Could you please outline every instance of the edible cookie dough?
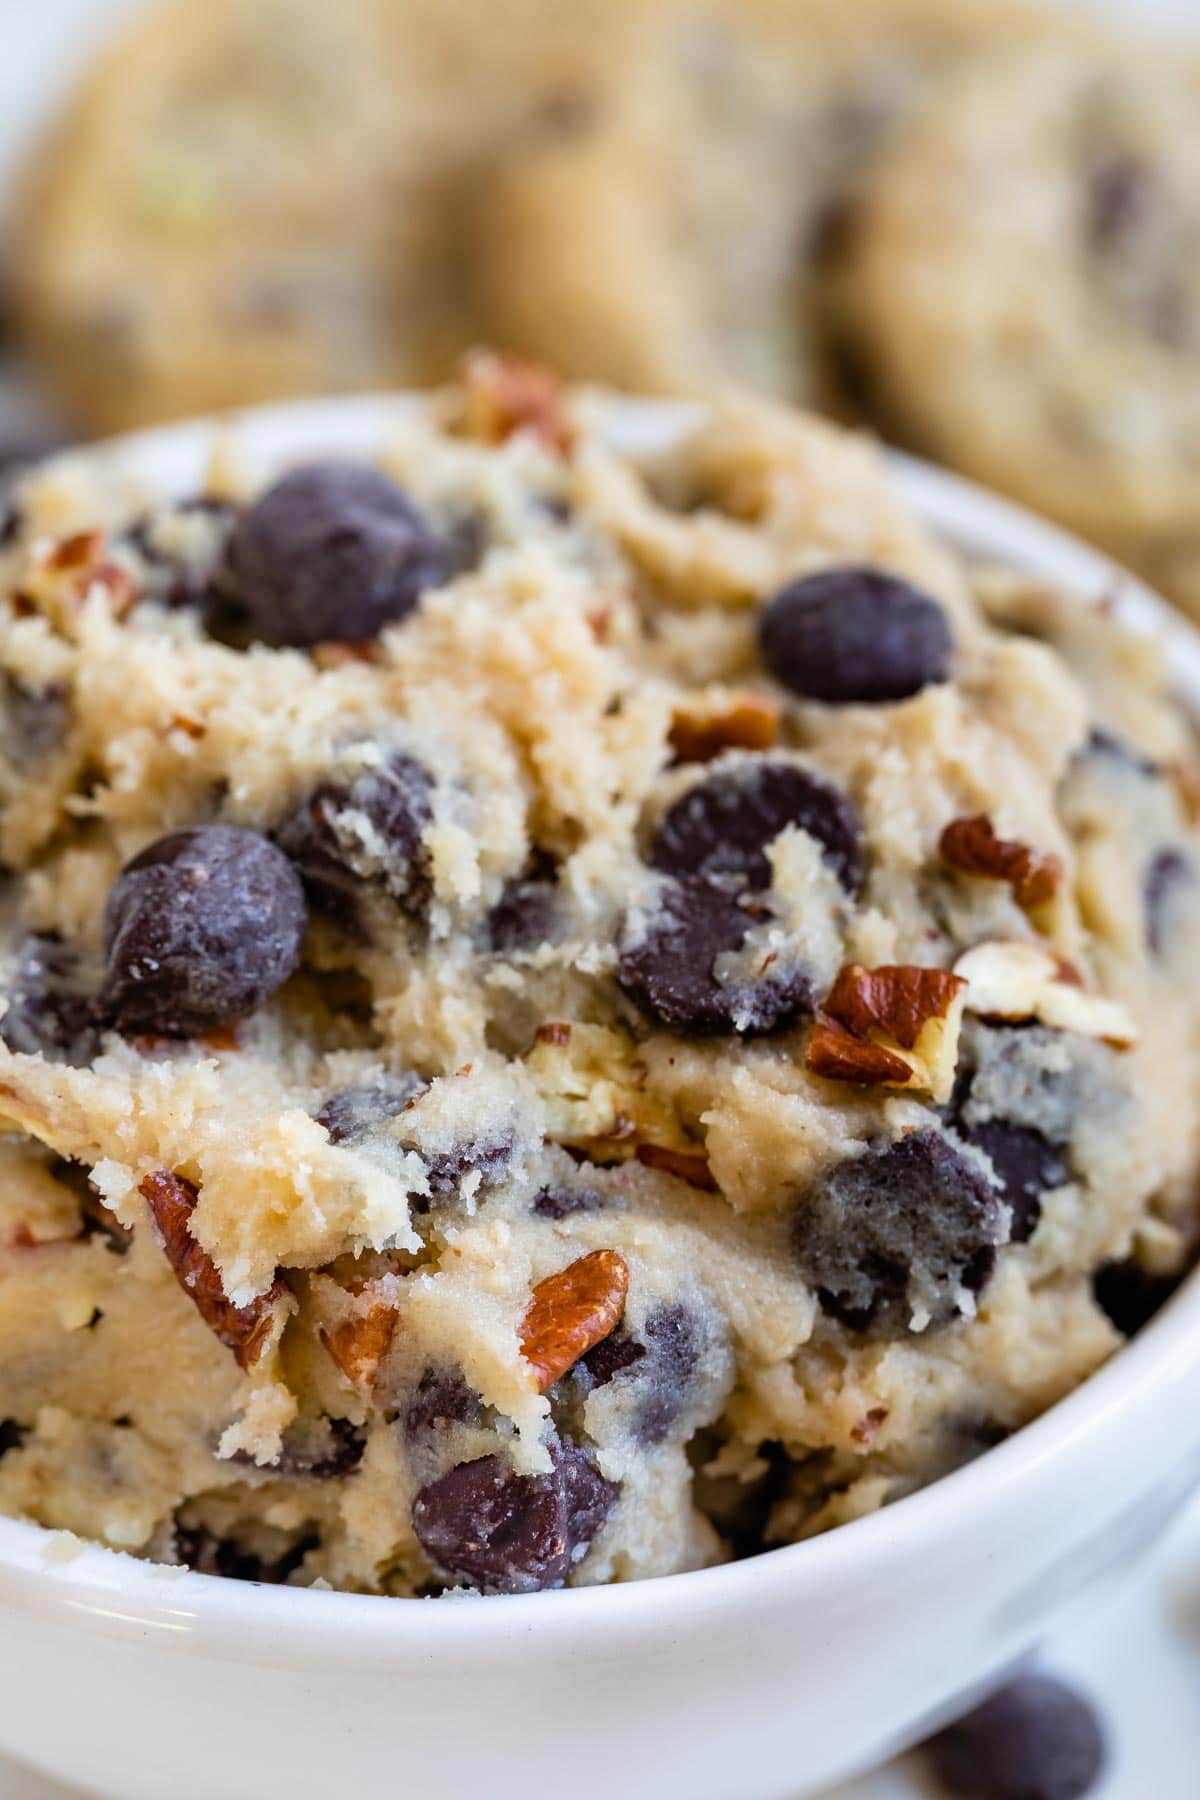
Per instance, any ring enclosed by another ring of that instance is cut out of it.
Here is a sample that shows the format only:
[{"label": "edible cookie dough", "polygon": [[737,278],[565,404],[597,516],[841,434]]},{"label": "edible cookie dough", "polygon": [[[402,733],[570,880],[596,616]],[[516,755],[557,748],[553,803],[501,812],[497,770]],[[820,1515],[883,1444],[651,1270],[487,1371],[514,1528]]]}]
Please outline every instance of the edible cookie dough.
[{"label": "edible cookie dough", "polygon": [[638,60],[569,131],[530,133],[527,148],[498,162],[479,210],[478,286],[495,339],[580,376],[608,380],[637,392],[690,392],[734,379],[764,391],[837,408],[844,403],[836,359],[835,267],[862,186],[911,118],[961,64],[1067,29],[1017,0],[717,0],[677,0],[659,8]]},{"label": "edible cookie dough", "polygon": [[581,106],[603,74],[636,59],[631,40],[648,0],[505,0],[503,7],[459,0],[165,0],[124,31],[97,64],[30,171],[10,258],[21,328],[50,381],[84,425],[99,432],[262,399],[441,380],[482,331],[462,250],[475,189],[510,137],[538,117],[546,130]]},{"label": "edible cookie dough", "polygon": [[1051,50],[977,69],[933,103],[878,173],[863,208],[850,282],[864,358],[898,429],[909,441],[1111,547],[1186,604],[1200,609],[1200,65],[1125,49],[1119,53],[1064,56]]},{"label": "edible cookie dough", "polygon": [[798,1539],[870,1512],[984,1450],[1074,1388],[1137,1327],[1192,1255],[1200,1142],[1194,743],[1151,648],[1039,583],[969,570],[904,512],[870,448],[820,423],[749,401],[702,408],[674,445],[635,458],[615,447],[611,402],[559,391],[539,372],[483,357],[361,455],[257,472],[226,442],[203,491],[156,498],[98,455],[63,458],[26,482],[3,543],[0,1110],[0,1509],[146,1556],[232,1576],[408,1595],[517,1592],[682,1571]]}]

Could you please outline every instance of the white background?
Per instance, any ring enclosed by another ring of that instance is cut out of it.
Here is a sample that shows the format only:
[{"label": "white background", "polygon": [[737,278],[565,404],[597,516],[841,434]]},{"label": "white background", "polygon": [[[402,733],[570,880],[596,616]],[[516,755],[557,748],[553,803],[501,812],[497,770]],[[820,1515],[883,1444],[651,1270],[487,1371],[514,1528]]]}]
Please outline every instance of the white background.
[{"label": "white background", "polygon": [[[1141,1574],[1093,1603],[1046,1650],[1047,1665],[1077,1681],[1099,1702],[1112,1744],[1111,1770],[1094,1800],[1196,1800],[1200,1793],[1200,1504],[1198,1500]],[[135,10],[144,0],[0,0],[0,191],[37,128],[114,20]],[[1132,19],[1143,25],[1200,38],[1200,0],[1076,0],[1077,4]],[[910,1800],[929,1793],[917,1768],[887,1770],[827,1800]],[[0,1800],[67,1800],[66,1792],[0,1763]],[[131,1746],[136,1736],[136,1696],[131,1696]],[[69,1697],[64,1697],[64,1728],[69,1728]],[[973,0],[946,0],[968,8]]]}]

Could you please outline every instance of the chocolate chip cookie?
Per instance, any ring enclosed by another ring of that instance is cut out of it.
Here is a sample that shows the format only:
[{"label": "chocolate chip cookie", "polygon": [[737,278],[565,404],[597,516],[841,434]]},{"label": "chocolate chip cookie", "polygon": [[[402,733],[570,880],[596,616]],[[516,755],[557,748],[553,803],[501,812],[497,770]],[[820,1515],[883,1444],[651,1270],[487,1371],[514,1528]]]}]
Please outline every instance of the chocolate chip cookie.
[{"label": "chocolate chip cookie", "polygon": [[468,1588],[499,1595],[683,1571],[808,1536],[902,1496],[1018,1428],[1089,1375],[1157,1305],[1193,1257],[1200,1140],[1200,1042],[1192,977],[1200,936],[1194,740],[1150,648],[1133,648],[1104,615],[1016,576],[975,577],[900,506],[873,451],[831,427],[746,400],[706,406],[660,451],[622,450],[611,401],[559,391],[543,373],[483,356],[357,454],[256,468],[224,440],[202,491],[145,490],[101,452],[59,460],[25,482],[0,563],[0,994],[0,1509],[220,1576],[420,1596]]}]

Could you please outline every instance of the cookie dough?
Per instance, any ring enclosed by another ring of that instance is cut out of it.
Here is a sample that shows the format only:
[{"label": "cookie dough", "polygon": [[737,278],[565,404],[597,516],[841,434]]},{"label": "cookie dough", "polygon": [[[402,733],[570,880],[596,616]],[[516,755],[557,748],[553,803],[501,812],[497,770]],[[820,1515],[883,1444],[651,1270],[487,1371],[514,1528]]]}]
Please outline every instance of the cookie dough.
[{"label": "cookie dough", "polygon": [[1200,938],[1194,742],[1151,647],[1039,583],[971,572],[900,506],[872,449],[829,426],[749,401],[714,404],[670,448],[635,458],[614,446],[609,404],[488,358],[399,421],[379,455],[240,476],[236,446],[218,445],[207,490],[170,499],[137,490],[101,455],[64,458],[27,482],[3,545],[0,1110],[0,1508],[208,1573],[403,1595],[518,1592],[683,1571],[807,1536],[891,1502],[990,1446],[1064,1395],[1118,1347],[1189,1261],[1196,1232],[1200,1041],[1193,975]]},{"label": "cookie dough", "polygon": [[595,83],[630,59],[645,0],[514,0],[501,8],[460,0],[170,0],[138,19],[100,60],[30,171],[11,254],[20,328],[51,382],[83,425],[99,432],[275,397],[409,384],[446,377],[458,353],[484,335],[462,250],[475,189],[508,140],[537,116],[548,128],[584,104]]},{"label": "cookie dough", "polygon": [[1169,59],[1124,47],[1119,54],[1001,58],[953,87],[928,109],[877,175],[861,215],[851,283],[863,355],[899,430],[910,442],[1107,545],[1194,610],[1200,609],[1200,398],[1200,67],[1177,54]]},{"label": "cookie dough", "polygon": [[637,392],[690,392],[731,380],[836,410],[847,404],[835,351],[833,272],[862,184],[912,116],[959,65],[1057,30],[1040,10],[1009,0],[964,5],[948,0],[681,0],[664,8],[635,68],[567,132],[532,135],[526,151],[498,163],[479,213],[478,278],[494,340],[580,376],[607,380]]}]

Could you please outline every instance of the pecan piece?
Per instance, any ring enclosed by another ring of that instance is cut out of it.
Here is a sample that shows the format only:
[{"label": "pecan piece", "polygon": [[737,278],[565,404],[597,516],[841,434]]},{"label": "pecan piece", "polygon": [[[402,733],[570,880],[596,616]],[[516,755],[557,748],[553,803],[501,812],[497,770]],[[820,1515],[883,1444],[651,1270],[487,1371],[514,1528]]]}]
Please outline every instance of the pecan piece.
[{"label": "pecan piece", "polygon": [[944,862],[959,872],[979,878],[999,880],[1008,884],[1018,905],[1029,912],[1048,904],[1057,893],[1063,874],[1062,860],[1055,855],[1039,851],[1019,841],[1002,839],[996,835],[990,819],[986,814],[957,818],[946,826],[939,841],[939,852]]},{"label": "pecan piece", "polygon": [[941,969],[889,964],[872,971],[853,963],[840,970],[809,1044],[805,1067],[822,1077],[860,1084],[926,1089],[938,1100],[948,1099],[953,1083],[966,982],[959,977]]},{"label": "pecan piece", "polygon": [[372,1386],[379,1367],[391,1346],[399,1315],[379,1282],[365,1281],[352,1286],[346,1291],[363,1306],[335,1326],[321,1326],[320,1335],[325,1347],[343,1375],[355,1386],[365,1390]]},{"label": "pecan piece", "polygon": [[637,1160],[645,1166],[672,1174],[694,1187],[707,1192],[719,1192],[719,1186],[712,1174],[707,1160],[703,1155],[674,1150],[668,1147],[651,1143],[642,1143],[637,1146]]},{"label": "pecan piece", "polygon": [[548,449],[564,455],[571,447],[574,433],[563,403],[561,386],[549,370],[532,363],[490,351],[479,351],[467,356],[463,371],[465,406],[464,427],[468,435],[487,443],[500,443],[519,430],[531,431]]},{"label": "pecan piece", "polygon": [[147,1176],[140,1185],[165,1252],[179,1282],[213,1333],[234,1353],[240,1367],[245,1370],[255,1365],[263,1354],[277,1321],[279,1302],[287,1295],[286,1285],[277,1276],[268,1290],[243,1306],[236,1306],[226,1297],[216,1265],[190,1233],[190,1218],[199,1197],[194,1183],[170,1171],[161,1170]]},{"label": "pecan piece", "polygon": [[780,712],[779,703],[771,697],[747,690],[708,697],[700,695],[680,700],[674,708],[668,739],[675,761],[683,763],[708,762],[729,748],[759,751],[771,748],[776,741]]},{"label": "pecan piece", "polygon": [[539,1394],[545,1392],[587,1352],[609,1336],[621,1319],[628,1291],[629,1271],[623,1257],[611,1249],[593,1251],[542,1281],[534,1288],[521,1327],[521,1349],[531,1367]]}]

